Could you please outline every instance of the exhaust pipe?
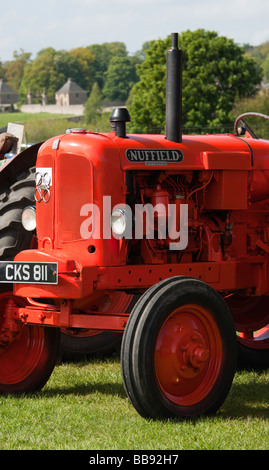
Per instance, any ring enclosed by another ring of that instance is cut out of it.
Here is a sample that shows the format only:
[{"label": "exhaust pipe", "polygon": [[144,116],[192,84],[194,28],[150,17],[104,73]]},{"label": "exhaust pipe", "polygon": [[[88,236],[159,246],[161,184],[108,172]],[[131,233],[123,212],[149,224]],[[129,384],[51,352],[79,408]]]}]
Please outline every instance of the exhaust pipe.
[{"label": "exhaust pipe", "polygon": [[166,68],[166,136],[167,140],[180,143],[182,140],[182,51],[178,49],[178,33],[172,33],[171,38],[171,49],[167,51]]}]

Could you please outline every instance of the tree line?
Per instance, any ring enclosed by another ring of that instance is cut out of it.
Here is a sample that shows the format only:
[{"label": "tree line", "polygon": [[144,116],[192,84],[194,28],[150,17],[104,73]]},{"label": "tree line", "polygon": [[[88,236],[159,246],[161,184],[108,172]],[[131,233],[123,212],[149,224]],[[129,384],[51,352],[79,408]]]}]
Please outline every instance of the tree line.
[{"label": "tree line", "polygon": [[76,48],[68,51],[64,50],[56,50],[50,46],[38,52],[35,58],[31,59],[32,54],[23,50],[15,51],[13,55],[13,60],[0,64],[0,77],[18,93],[20,103],[26,103],[28,90],[33,94],[36,103],[38,102],[44,88],[46,91],[49,103],[55,103],[55,94],[66,81],[70,77],[89,94],[95,82],[100,89],[105,100],[113,100],[118,99],[125,101],[133,85],[138,79],[136,73],[136,65],[142,58],[138,55],[129,56],[124,43],[120,42],[112,42]]},{"label": "tree line", "polygon": [[[88,92],[89,97],[85,107],[88,121],[96,114],[100,113],[100,102],[118,100],[126,103],[132,117],[131,132],[163,131],[165,124],[165,96],[166,52],[170,47],[170,37],[145,43],[140,51],[130,57],[123,42],[96,44],[67,51],[63,50],[58,51],[50,47],[40,51],[35,58],[31,60],[31,54],[22,50],[14,52],[13,60],[0,65],[0,76],[19,93],[20,102],[25,103],[29,88],[37,100],[45,87],[49,102],[54,102],[55,93],[66,81],[69,76]],[[199,29],[195,31],[187,30],[179,35],[179,46],[183,51],[183,101],[182,105],[183,127],[190,130],[198,127],[208,130],[231,124],[234,120],[234,114],[249,110],[253,110],[269,114],[269,98],[265,88],[261,87],[262,82],[269,82],[269,42],[255,47],[249,45],[239,46],[233,40],[219,35],[215,32]]]}]

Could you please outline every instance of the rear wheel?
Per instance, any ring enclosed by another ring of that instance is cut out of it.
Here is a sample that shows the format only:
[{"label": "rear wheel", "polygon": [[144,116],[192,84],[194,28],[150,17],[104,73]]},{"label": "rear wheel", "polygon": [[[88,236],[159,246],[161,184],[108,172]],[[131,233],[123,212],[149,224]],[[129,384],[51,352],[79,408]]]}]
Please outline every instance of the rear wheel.
[{"label": "rear wheel", "polygon": [[161,282],[149,289],[141,298],[133,309],[124,333],[121,354],[123,380],[128,396],[138,412],[143,416],[152,418],[189,417],[214,413],[218,410],[226,398],[232,383],[236,367],[236,355],[237,349],[235,332],[230,312],[220,295],[209,286],[201,281],[191,278],[176,277]]},{"label": "rear wheel", "polygon": [[5,293],[0,295],[0,393],[4,394],[9,393],[23,393],[36,391],[41,389],[45,384],[49,378],[54,368],[58,357],[59,343],[59,329],[55,328],[42,327],[35,325],[20,325],[12,340],[5,341],[6,330],[2,328],[4,324],[5,316],[5,307],[8,300],[12,299],[15,304],[22,306],[24,302],[9,293]]},{"label": "rear wheel", "polygon": [[21,251],[29,248],[33,240],[33,232],[26,231],[23,227],[21,222],[21,218],[24,208],[35,203],[34,199],[35,177],[35,169],[34,167],[21,173],[17,177],[17,181],[7,188],[3,188],[0,192],[0,216],[1,220],[0,229],[0,260],[5,261],[13,260],[16,255]]},{"label": "rear wheel", "polygon": [[263,369],[269,367],[269,296],[253,297],[246,297],[238,294],[235,294],[225,299],[233,317],[237,333],[238,349],[238,367],[248,369]]}]

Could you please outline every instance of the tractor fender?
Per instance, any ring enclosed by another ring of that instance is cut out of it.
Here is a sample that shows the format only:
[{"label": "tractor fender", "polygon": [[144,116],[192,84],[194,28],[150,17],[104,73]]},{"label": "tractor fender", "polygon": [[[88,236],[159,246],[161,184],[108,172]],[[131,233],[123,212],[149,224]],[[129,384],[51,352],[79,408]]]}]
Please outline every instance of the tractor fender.
[{"label": "tractor fender", "polygon": [[24,150],[13,157],[9,159],[3,161],[2,165],[0,167],[0,188],[4,186],[9,186],[16,181],[16,175],[21,172],[27,169],[36,165],[37,154],[39,149],[43,142],[40,142],[29,147]]}]

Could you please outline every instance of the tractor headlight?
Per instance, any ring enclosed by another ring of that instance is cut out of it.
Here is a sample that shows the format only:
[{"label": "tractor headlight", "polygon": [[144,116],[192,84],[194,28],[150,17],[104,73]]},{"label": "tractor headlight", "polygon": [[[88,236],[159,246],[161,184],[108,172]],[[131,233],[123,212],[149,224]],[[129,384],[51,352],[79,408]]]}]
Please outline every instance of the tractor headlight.
[{"label": "tractor headlight", "polygon": [[127,226],[127,218],[124,210],[122,209],[116,209],[112,211],[112,213],[110,219],[111,228],[113,233],[114,234],[118,236],[122,236],[126,230]]},{"label": "tractor headlight", "polygon": [[23,210],[22,215],[22,224],[25,230],[30,231],[34,231],[36,227],[36,211],[34,206],[28,206]]}]

